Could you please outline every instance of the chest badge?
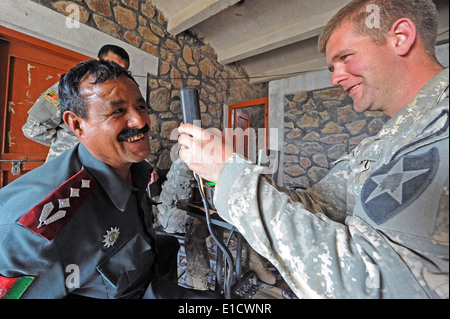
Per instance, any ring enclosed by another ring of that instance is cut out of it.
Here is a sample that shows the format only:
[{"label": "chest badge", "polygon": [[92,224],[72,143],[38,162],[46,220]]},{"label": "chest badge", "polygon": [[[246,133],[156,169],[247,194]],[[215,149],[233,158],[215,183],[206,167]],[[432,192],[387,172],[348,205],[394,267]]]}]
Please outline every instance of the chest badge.
[{"label": "chest badge", "polygon": [[110,227],[112,228],[105,233],[107,234],[102,237],[104,237],[103,244],[104,242],[104,247],[108,248],[114,245],[118,238],[120,233],[119,230],[119,228],[115,227]]}]

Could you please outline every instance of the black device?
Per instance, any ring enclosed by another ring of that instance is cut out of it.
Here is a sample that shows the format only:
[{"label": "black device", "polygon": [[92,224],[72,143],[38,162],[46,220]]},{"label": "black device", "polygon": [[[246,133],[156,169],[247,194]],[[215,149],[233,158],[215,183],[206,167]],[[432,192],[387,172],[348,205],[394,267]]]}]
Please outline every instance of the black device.
[{"label": "black device", "polygon": [[180,89],[180,96],[182,109],[183,121],[185,123],[190,123],[201,127],[201,116],[199,102],[199,94],[197,88],[193,87],[188,87]]},{"label": "black device", "polygon": [[[210,201],[208,201],[205,184],[201,177],[194,172],[194,177],[198,185],[203,205],[205,210],[207,225],[209,231],[213,239],[224,255],[226,262],[224,272],[224,292],[226,300],[231,298],[231,289],[233,277],[233,262],[231,257],[231,253],[221,240],[219,240],[215,232],[211,226],[210,206],[212,206],[212,202],[211,193],[209,193],[210,197]],[[195,125],[201,127],[201,118],[199,102],[199,96],[197,88],[193,87],[187,87],[180,90],[180,97],[182,110],[183,120],[184,123],[190,123]]]}]

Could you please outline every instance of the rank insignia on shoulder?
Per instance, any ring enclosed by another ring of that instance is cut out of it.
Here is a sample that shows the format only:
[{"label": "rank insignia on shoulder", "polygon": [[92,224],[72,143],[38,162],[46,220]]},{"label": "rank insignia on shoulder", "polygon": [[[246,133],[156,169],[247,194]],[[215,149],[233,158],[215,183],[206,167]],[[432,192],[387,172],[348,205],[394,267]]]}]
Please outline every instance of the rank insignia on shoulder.
[{"label": "rank insignia on shoulder", "polygon": [[60,105],[59,97],[58,96],[55,92],[51,91],[48,91],[44,96],[44,98],[51,102],[51,103],[57,107]]},{"label": "rank insignia on shoulder", "polygon": [[19,299],[35,278],[31,276],[25,276],[13,278],[4,277],[0,275],[0,299]]},{"label": "rank insignia on shoulder", "polygon": [[48,240],[52,240],[70,220],[98,185],[96,181],[88,172],[81,170],[60,186],[42,201],[34,207],[27,213],[20,218],[18,222],[35,233],[42,236]]}]

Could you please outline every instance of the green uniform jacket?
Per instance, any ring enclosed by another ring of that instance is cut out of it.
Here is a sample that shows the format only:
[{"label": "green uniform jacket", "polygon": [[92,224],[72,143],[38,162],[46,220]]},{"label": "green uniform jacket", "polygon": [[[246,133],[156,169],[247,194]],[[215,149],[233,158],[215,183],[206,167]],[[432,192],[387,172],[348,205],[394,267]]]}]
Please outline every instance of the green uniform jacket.
[{"label": "green uniform jacket", "polygon": [[145,161],[132,165],[133,186],[127,184],[106,164],[93,157],[82,144],[74,148],[42,166],[28,173],[0,190],[0,299],[20,290],[14,297],[31,298],[62,298],[72,293],[77,295],[96,298],[130,298],[141,297],[150,282],[155,275],[155,238],[152,228],[152,215],[145,196],[145,190],[150,177],[151,168]]}]

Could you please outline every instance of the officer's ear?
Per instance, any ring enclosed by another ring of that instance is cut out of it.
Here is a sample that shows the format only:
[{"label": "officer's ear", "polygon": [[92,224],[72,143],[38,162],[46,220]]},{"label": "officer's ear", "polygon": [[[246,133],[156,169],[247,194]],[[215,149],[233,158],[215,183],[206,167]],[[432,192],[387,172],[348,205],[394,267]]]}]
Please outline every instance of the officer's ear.
[{"label": "officer's ear", "polygon": [[66,124],[77,137],[78,138],[79,138],[83,135],[82,124],[81,126],[82,119],[80,116],[70,111],[66,111],[63,115],[63,119]]}]

